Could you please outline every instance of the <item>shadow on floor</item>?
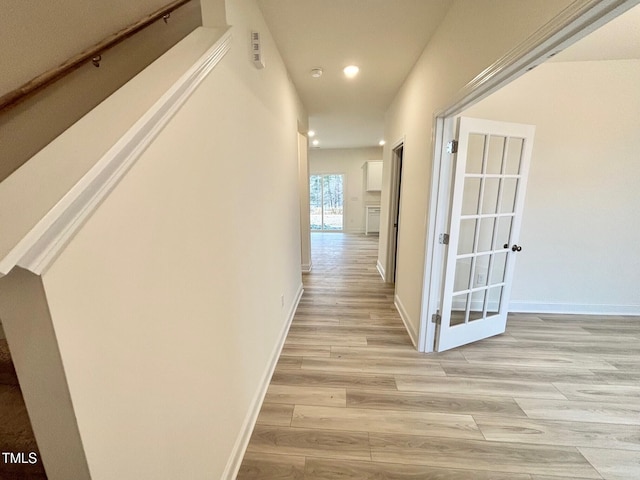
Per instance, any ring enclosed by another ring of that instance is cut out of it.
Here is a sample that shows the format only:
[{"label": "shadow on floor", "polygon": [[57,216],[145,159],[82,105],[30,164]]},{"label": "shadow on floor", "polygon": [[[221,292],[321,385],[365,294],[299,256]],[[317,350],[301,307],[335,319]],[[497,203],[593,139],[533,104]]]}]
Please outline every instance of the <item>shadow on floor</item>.
[{"label": "shadow on floor", "polygon": [[[46,476],[24,401],[10,354],[6,339],[0,337],[0,480],[47,480]],[[3,337],[1,329],[0,334]]]}]

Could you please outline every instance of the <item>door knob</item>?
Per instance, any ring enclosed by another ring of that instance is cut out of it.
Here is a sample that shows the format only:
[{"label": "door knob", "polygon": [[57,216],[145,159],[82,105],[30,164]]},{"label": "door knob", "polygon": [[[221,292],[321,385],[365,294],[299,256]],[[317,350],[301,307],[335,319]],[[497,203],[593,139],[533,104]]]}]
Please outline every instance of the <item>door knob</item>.
[{"label": "door knob", "polygon": [[522,250],[522,247],[515,244],[514,244],[511,249],[514,252],[518,252]]}]

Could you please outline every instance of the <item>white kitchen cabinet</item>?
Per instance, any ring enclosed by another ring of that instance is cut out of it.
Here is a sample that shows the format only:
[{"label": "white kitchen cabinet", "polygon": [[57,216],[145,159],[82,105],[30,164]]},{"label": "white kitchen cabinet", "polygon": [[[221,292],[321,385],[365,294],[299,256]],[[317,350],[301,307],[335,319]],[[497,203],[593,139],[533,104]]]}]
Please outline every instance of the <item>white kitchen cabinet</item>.
[{"label": "white kitchen cabinet", "polygon": [[368,161],[365,163],[366,179],[366,191],[381,191],[382,187],[382,179],[383,161]]}]

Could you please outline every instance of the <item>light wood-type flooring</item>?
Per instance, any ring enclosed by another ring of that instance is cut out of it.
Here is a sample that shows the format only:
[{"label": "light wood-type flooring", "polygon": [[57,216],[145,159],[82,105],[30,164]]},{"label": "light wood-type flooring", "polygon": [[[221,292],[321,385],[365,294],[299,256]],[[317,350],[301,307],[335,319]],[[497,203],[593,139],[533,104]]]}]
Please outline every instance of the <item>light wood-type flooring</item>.
[{"label": "light wood-type flooring", "polygon": [[304,277],[305,292],[294,319],[237,479],[302,479],[495,480],[640,479],[640,318],[510,314],[506,334],[440,354],[417,354],[393,305],[393,286],[384,284],[376,270],[377,237],[328,233],[312,235],[313,271]]}]

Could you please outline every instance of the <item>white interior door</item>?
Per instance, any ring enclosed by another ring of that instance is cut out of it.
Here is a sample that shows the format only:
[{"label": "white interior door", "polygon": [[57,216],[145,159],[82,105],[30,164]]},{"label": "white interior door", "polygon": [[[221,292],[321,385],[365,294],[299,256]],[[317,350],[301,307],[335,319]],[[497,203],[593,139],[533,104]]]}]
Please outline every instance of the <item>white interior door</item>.
[{"label": "white interior door", "polygon": [[436,351],[442,351],[505,332],[515,257],[523,249],[518,242],[528,172],[535,130],[534,126],[508,123],[461,117],[458,126],[458,149],[455,159],[448,251],[446,256],[441,319],[436,338]]}]

